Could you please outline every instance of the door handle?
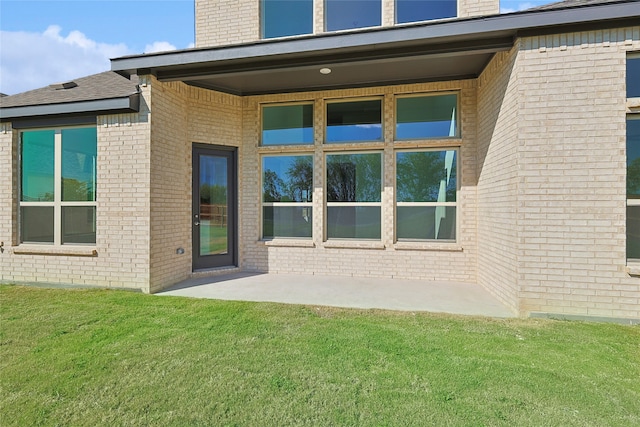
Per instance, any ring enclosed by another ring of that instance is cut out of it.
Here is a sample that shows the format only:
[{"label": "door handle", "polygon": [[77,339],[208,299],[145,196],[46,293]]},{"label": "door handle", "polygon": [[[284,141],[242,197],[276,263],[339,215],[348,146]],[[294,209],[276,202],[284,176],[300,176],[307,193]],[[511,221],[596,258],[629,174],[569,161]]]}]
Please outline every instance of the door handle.
[{"label": "door handle", "polygon": [[195,227],[196,226],[200,225],[200,222],[196,221],[194,223]]}]

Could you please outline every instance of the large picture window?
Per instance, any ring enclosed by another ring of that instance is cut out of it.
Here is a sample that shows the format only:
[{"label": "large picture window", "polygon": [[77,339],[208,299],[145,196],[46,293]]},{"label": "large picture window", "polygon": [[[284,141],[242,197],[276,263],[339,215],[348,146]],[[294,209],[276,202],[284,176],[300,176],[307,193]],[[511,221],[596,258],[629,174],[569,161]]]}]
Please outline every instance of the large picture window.
[{"label": "large picture window", "polygon": [[444,151],[404,151],[396,153],[396,232],[397,240],[440,240],[451,241],[456,239],[457,179],[457,150],[448,150]]},{"label": "large picture window", "polygon": [[334,31],[359,28],[381,26],[382,8],[382,0],[325,0],[325,23],[326,31]]},{"label": "large picture window", "polygon": [[96,177],[97,135],[95,127],[25,131],[21,133],[21,184],[20,207],[20,239],[21,243],[68,244],[96,244]]},{"label": "large picture window", "polygon": [[313,157],[309,155],[263,156],[262,161],[262,198],[263,238],[267,239],[280,238],[311,238],[312,234]]},{"label": "large picture window", "polygon": [[313,0],[261,0],[261,24],[262,38],[272,38],[308,34],[313,33]]},{"label": "large picture window", "polygon": [[396,0],[396,23],[406,23],[456,17],[457,15],[457,0]]},{"label": "large picture window", "polygon": [[358,153],[356,154],[326,154],[327,235],[327,239],[381,239],[381,206],[382,174],[382,153]]},{"label": "large picture window", "polygon": [[396,102],[396,140],[443,138],[459,136],[457,121],[457,94],[444,94],[442,95],[428,95],[397,97]]},{"label": "large picture window", "polygon": [[266,105],[262,107],[262,135],[261,140],[263,146],[278,145],[313,144],[314,140],[313,123],[313,104],[286,104],[284,105]]},{"label": "large picture window", "polygon": [[375,141],[382,141],[383,136],[382,125],[382,99],[330,102],[326,106],[327,115],[326,142],[331,143]]}]

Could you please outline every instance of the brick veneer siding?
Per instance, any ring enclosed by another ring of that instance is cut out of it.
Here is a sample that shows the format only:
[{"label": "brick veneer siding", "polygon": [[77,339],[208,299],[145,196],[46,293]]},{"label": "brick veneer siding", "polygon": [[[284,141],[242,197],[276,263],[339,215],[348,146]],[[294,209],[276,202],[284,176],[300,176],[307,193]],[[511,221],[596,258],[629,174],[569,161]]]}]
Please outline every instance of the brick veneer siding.
[{"label": "brick veneer siding", "polygon": [[[195,47],[210,47],[258,41],[261,37],[260,0],[195,0]],[[458,9],[458,17],[466,17],[490,15],[499,13],[499,0],[459,0]],[[313,34],[319,34],[324,32],[324,0],[315,0],[313,8]],[[395,22],[395,0],[382,0],[382,26],[393,26]]]},{"label": "brick veneer siding", "polygon": [[626,271],[625,233],[626,201],[625,68],[627,52],[640,50],[640,27],[634,27],[525,38],[519,41],[518,68],[519,111],[518,122],[518,203],[517,207],[520,309],[523,313],[542,312],[630,318],[640,318],[640,278],[629,276]]},{"label": "brick veneer siding", "polygon": [[[239,97],[188,86],[182,83],[161,83],[153,79],[152,101],[151,202],[151,292],[159,290],[190,276],[192,265],[192,178],[191,173],[193,142],[239,147],[241,131],[241,101]],[[177,254],[178,247],[185,249],[185,254]]]},{"label": "brick veneer siding", "polygon": [[511,51],[497,54],[478,79],[478,113],[479,117],[478,134],[478,183],[477,187],[478,197],[478,268],[477,283],[488,289],[514,310],[518,310],[518,277],[517,254],[518,242],[517,213],[518,207],[517,176],[518,172],[517,163],[519,101],[517,65],[517,47]]},{"label": "brick veneer siding", "polygon": [[[2,169],[0,200],[0,241],[4,241],[4,253],[0,253],[0,281],[12,283],[27,282],[40,282],[74,284],[87,284],[112,287],[138,288],[148,292],[149,288],[150,201],[149,197],[150,167],[150,117],[148,107],[150,87],[143,87],[143,99],[140,113],[103,116],[97,116],[98,153],[97,158],[97,177],[96,256],[77,256],[78,246],[53,247],[49,246],[18,245],[18,226],[17,215],[19,168],[18,142],[19,132],[4,123],[1,134],[0,162]],[[14,252],[28,249],[33,252],[25,255]]]}]

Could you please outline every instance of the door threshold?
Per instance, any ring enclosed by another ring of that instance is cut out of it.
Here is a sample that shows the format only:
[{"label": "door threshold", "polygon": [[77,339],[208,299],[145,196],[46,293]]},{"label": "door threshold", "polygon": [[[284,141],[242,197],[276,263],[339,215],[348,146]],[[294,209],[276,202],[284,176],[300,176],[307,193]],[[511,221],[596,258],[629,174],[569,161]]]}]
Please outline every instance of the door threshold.
[{"label": "door threshold", "polygon": [[190,276],[192,278],[196,278],[214,276],[226,274],[239,272],[241,271],[240,267],[236,266],[226,266],[222,267],[218,267],[205,269],[199,269],[192,272]]}]

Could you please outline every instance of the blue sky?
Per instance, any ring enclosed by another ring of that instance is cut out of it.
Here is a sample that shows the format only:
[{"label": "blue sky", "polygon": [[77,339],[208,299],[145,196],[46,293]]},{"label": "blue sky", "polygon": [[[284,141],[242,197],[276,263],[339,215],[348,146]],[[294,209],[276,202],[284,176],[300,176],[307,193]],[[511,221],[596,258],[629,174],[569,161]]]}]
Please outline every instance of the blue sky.
[{"label": "blue sky", "polygon": [[[0,0],[0,93],[13,94],[45,86],[49,84],[105,71],[110,68],[109,58],[127,55],[193,47],[194,37],[194,0]],[[533,0],[527,1],[501,0],[502,12],[511,12],[551,2],[550,0]]]}]

